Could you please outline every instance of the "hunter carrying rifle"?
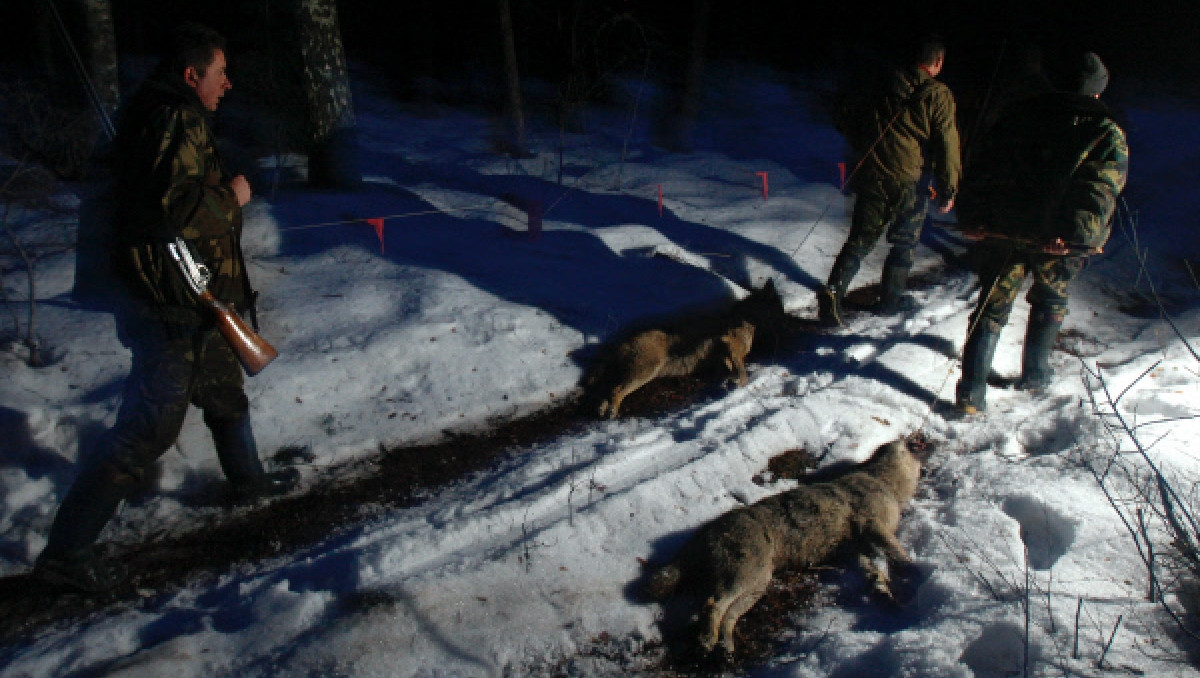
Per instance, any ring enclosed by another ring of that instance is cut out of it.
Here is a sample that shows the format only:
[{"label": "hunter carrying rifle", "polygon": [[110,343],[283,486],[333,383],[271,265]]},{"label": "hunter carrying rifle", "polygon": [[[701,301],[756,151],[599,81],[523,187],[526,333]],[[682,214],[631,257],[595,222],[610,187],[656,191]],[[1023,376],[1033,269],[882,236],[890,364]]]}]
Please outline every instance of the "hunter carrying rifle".
[{"label": "hunter carrying rifle", "polygon": [[965,233],[983,235],[978,305],[971,316],[962,361],[962,375],[956,390],[956,407],[968,415],[985,409],[987,379],[998,340],[1027,274],[1034,278],[1027,299],[1031,306],[1024,344],[1021,376],[1016,387],[1038,393],[1049,386],[1054,376],[1049,356],[1068,310],[1068,286],[1091,254],[1099,253],[1108,240],[1119,194],[1126,184],[1129,152],[1124,134],[1099,98],[1108,83],[1108,72],[1096,54],[1087,52],[1059,72],[1055,91],[1017,102],[1003,111],[997,123],[982,140],[980,152],[965,175],[956,213]]},{"label": "hunter carrying rifle", "polygon": [[117,419],[91,462],[84,464],[58,510],[45,547],[35,566],[35,576],[49,583],[95,593],[114,588],[125,578],[123,564],[98,557],[93,545],[127,493],[138,488],[156,462],[177,439],[190,403],[201,408],[223,472],[238,497],[251,498],[288,492],[298,480],[295,468],[266,473],[258,455],[251,427],[241,365],[227,338],[246,349],[247,370],[255,373],[274,357],[274,350],[248,329],[238,315],[252,310],[254,295],[250,287],[241,247],[242,209],[252,197],[246,177],[229,175],[219,157],[209,118],[231,85],[227,77],[224,38],[205,26],[185,24],[172,34],[171,50],[123,109],[115,144],[117,214],[114,221],[113,266],[124,275],[131,299],[117,324],[132,351],[132,366]]},{"label": "hunter carrying rifle", "polygon": [[[945,65],[946,47],[938,36],[924,36],[914,45],[907,64],[889,69],[882,77],[843,96],[834,111],[834,124],[845,136],[857,156],[845,181],[856,194],[849,233],[833,264],[824,287],[817,291],[818,319],[825,326],[843,325],[843,303],[850,285],[868,254],[884,233],[891,248],[883,267],[880,300],[874,311],[886,315],[897,313],[903,306],[903,296],[931,198],[940,213],[948,213],[954,206],[961,173],[960,152],[954,98],[948,87],[936,79]],[[932,187],[923,180],[926,169],[935,178]]]}]

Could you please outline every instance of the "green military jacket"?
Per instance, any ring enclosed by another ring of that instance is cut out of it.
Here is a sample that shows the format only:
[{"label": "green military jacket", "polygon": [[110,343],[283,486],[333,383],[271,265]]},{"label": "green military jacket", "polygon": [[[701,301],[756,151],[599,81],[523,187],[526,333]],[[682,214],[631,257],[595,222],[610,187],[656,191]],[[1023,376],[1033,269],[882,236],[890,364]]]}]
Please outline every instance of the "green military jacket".
[{"label": "green military jacket", "polygon": [[881,81],[844,99],[835,114],[835,125],[846,137],[857,155],[854,182],[879,181],[898,187],[916,184],[925,169],[930,170],[937,181],[941,202],[956,198],[962,173],[955,101],[948,87],[919,68],[894,69]]},{"label": "green military jacket", "polygon": [[1054,91],[1019,103],[1006,110],[984,140],[968,174],[958,206],[958,221],[966,226],[1041,242],[1062,238],[1067,244],[1082,249],[1102,247],[1108,240],[1119,194],[1126,184],[1129,152],[1125,136],[1104,104],[1093,97]]},{"label": "green military jacket", "polygon": [[252,299],[240,243],[243,214],[217,150],[205,110],[192,89],[177,75],[158,71],[148,79],[124,111],[116,142],[116,267],[123,272],[135,296],[151,302],[167,321],[201,323],[208,318],[167,252],[166,244],[178,237],[186,239],[199,262],[206,264],[214,274],[208,288],[219,299],[244,312]]}]

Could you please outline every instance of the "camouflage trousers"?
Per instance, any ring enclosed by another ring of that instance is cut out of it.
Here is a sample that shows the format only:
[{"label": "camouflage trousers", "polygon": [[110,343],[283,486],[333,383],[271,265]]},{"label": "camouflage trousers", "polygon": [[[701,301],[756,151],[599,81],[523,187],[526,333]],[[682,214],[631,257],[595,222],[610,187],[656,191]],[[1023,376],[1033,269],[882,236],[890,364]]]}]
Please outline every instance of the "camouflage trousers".
[{"label": "camouflage trousers", "polygon": [[1083,268],[1086,258],[1074,256],[1067,257],[1017,251],[1007,248],[987,248],[978,253],[981,264],[979,272],[981,291],[977,306],[971,317],[971,326],[975,326],[978,319],[997,333],[1006,325],[1016,299],[1027,276],[1032,276],[1033,281],[1026,298],[1031,307],[1031,317],[1057,318],[1061,320],[1068,313],[1068,285]]},{"label": "camouflage trousers", "polygon": [[928,200],[920,190],[924,183],[904,186],[892,186],[889,182],[863,180],[859,186],[848,236],[839,256],[860,261],[870,253],[880,237],[886,230],[888,242],[893,246],[884,265],[910,269],[914,262],[914,251],[927,215]]},{"label": "camouflage trousers", "polygon": [[133,348],[133,368],[125,386],[124,398],[116,423],[102,442],[97,455],[85,462],[57,512],[43,557],[70,559],[84,558],[128,492],[144,480],[152,464],[168,450],[179,435],[189,403],[202,407],[209,430],[229,429],[232,422],[242,422],[248,410],[241,368],[233,352],[215,328],[165,323],[151,314],[141,313],[120,319],[124,339]]},{"label": "camouflage trousers", "polygon": [[124,398],[116,423],[105,442],[104,459],[122,472],[138,477],[174,444],[181,429],[189,405],[193,404],[204,410],[205,422],[238,419],[248,411],[248,400],[243,389],[244,379],[241,366],[234,352],[216,329],[210,326],[192,327],[172,325],[141,315],[129,320],[146,319],[135,327],[125,328],[132,346],[133,366],[125,385]]}]

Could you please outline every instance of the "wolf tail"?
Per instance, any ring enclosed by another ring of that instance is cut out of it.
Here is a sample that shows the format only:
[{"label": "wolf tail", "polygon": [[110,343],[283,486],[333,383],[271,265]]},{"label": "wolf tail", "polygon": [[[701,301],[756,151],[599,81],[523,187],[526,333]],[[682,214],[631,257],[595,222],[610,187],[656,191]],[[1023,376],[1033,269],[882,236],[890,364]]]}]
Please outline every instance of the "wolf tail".
[{"label": "wolf tail", "polygon": [[671,596],[679,586],[682,572],[680,566],[676,563],[670,563],[653,572],[648,579],[645,586],[645,592],[654,599],[662,600]]}]

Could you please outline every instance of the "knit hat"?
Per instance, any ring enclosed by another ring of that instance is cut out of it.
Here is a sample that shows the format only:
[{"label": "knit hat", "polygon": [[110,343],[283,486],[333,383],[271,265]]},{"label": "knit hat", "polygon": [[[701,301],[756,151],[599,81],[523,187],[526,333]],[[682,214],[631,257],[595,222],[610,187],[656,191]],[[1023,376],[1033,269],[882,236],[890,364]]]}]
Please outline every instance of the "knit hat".
[{"label": "knit hat", "polygon": [[1074,90],[1081,95],[1092,96],[1101,94],[1107,88],[1109,77],[1109,73],[1099,57],[1093,52],[1088,52],[1083,54],[1079,61],[1075,75]]}]

